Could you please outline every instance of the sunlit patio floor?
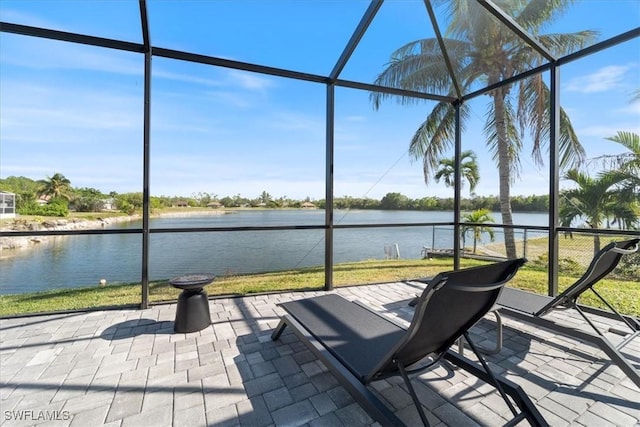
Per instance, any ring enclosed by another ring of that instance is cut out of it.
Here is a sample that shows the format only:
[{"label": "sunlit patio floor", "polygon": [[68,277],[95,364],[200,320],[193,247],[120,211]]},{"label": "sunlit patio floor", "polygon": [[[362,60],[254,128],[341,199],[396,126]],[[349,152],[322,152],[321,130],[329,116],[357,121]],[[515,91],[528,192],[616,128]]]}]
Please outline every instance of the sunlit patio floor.
[{"label": "sunlit patio floor", "polygon": [[[142,426],[353,426],[376,424],[310,351],[289,331],[274,343],[269,337],[282,312],[277,303],[319,294],[320,292],[274,294],[210,300],[212,325],[197,333],[174,334],[175,304],[161,305],[145,310],[120,310],[38,316],[0,320],[1,425]],[[597,348],[505,317],[504,349],[497,355],[487,356],[496,372],[520,385],[552,426],[573,425],[601,426],[612,425],[632,426],[640,424],[640,390]],[[507,421],[509,410],[492,388],[462,371],[439,365],[414,377],[414,385],[433,425],[501,425]],[[406,302],[420,289],[412,283],[389,283],[336,289],[345,298],[361,301],[390,316],[406,320],[412,313]],[[400,377],[376,382],[372,388],[406,425],[420,425],[418,416]],[[494,342],[494,317],[489,315],[471,330],[478,343],[488,346]],[[639,363],[640,343],[634,342],[625,351],[634,362]],[[611,340],[620,340],[619,335],[611,334]]]}]

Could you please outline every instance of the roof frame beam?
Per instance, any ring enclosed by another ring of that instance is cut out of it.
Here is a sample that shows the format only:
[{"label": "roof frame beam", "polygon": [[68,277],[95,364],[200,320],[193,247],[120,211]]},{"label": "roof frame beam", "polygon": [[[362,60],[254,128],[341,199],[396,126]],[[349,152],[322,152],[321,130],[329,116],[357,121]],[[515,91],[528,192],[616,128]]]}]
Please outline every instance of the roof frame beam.
[{"label": "roof frame beam", "polygon": [[329,77],[313,74],[300,72],[279,68],[254,64],[245,62],[226,59],[200,54],[191,53],[187,52],[164,48],[154,47],[153,52],[154,56],[191,62],[217,66],[275,76],[320,83],[330,83]]},{"label": "roof frame beam", "polygon": [[448,71],[450,75],[451,80],[454,87],[457,99],[461,99],[462,95],[461,90],[450,60],[437,20],[430,0],[424,0],[425,5],[433,28],[441,51]]},{"label": "roof frame beam", "polygon": [[381,6],[384,0],[372,0],[369,6],[365,12],[354,32],[338,60],[329,75],[330,82],[335,82],[347,63],[374,18]]},{"label": "roof frame beam", "polygon": [[[592,54],[640,37],[640,27],[631,30],[578,51],[559,58],[555,62],[556,67],[572,62],[581,58]],[[484,88],[468,94],[463,97],[464,101],[469,100],[481,95],[485,94],[502,86],[507,85],[546,71],[550,69],[554,64],[548,63],[527,71]]]},{"label": "roof frame beam", "polygon": [[490,0],[476,0],[478,3],[515,33],[528,44],[549,61],[555,62],[557,58],[540,43],[536,38],[532,36],[519,24],[510,16],[505,13],[494,3]]},{"label": "roof frame beam", "polygon": [[552,63],[548,63],[532,69],[512,77],[502,80],[501,81],[485,87],[474,92],[468,94],[463,97],[463,100],[466,101],[474,98],[481,95],[486,94],[500,87],[514,83],[529,77],[546,71],[552,67]]},{"label": "roof frame beam", "polygon": [[608,39],[582,49],[573,53],[564,56],[557,60],[558,65],[563,65],[581,58],[617,45],[631,40],[640,37],[640,26],[633,29]]},{"label": "roof frame beam", "polygon": [[[243,62],[163,48],[151,46],[148,30],[148,25],[146,32],[143,25],[143,37],[147,37],[148,45],[98,37],[9,23],[0,22],[0,32],[4,32],[46,39],[57,40],[139,53],[146,53],[146,49],[152,52],[153,56],[217,66],[299,80],[326,84],[331,83],[330,77]],[[338,86],[405,96],[409,96],[421,99],[449,102],[453,102],[456,98],[375,85],[353,81],[336,79],[334,83]]]},{"label": "roof frame beam", "polygon": [[457,100],[454,97],[438,95],[408,90],[371,84],[339,79],[335,81],[336,86],[346,87],[363,90],[390,94],[395,95],[412,97],[420,99],[437,101],[440,102],[453,102]]},{"label": "roof frame beam", "polygon": [[140,15],[141,21],[141,27],[142,33],[143,43],[145,47],[145,52],[149,52],[151,49],[151,45],[149,27],[148,13],[147,11],[146,0],[139,0]]},{"label": "roof frame beam", "polygon": [[86,35],[24,25],[4,22],[0,22],[0,32],[4,32],[41,38],[55,40],[70,42],[81,44],[108,48],[139,53],[144,53],[144,45],[137,43]]}]

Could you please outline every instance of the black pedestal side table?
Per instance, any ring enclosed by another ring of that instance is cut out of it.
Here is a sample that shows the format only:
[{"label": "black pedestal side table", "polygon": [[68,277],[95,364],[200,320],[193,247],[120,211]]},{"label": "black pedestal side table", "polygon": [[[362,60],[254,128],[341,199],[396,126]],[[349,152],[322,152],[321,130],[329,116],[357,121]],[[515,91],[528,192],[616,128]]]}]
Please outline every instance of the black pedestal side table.
[{"label": "black pedestal side table", "polygon": [[182,290],[178,298],[174,328],[174,332],[179,333],[188,333],[200,331],[211,324],[208,296],[202,287],[213,282],[215,276],[208,274],[191,274],[173,278],[168,282],[174,287]]}]

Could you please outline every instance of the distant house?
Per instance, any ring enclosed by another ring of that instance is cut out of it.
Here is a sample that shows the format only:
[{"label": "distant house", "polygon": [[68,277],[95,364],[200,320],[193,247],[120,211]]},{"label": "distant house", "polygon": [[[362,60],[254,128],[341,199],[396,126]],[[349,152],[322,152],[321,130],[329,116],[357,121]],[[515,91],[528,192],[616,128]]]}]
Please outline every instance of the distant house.
[{"label": "distant house", "polygon": [[0,219],[11,218],[16,218],[16,194],[8,192],[0,191]]},{"label": "distant house", "polygon": [[316,205],[310,202],[304,202],[301,204],[301,208],[316,208]]},{"label": "distant house", "polygon": [[106,210],[117,210],[116,200],[114,198],[110,198],[108,199],[104,199],[103,202],[103,209]]},{"label": "distant house", "polygon": [[209,203],[208,202],[207,206],[213,209],[217,209],[223,207],[225,207],[219,202],[217,201],[213,201]]},{"label": "distant house", "polygon": [[178,207],[187,207],[189,206],[187,201],[181,200],[178,201],[177,200],[175,206]]},{"label": "distant house", "polygon": [[37,202],[40,206],[47,205],[51,199],[52,198],[51,195],[41,195],[37,200]]}]

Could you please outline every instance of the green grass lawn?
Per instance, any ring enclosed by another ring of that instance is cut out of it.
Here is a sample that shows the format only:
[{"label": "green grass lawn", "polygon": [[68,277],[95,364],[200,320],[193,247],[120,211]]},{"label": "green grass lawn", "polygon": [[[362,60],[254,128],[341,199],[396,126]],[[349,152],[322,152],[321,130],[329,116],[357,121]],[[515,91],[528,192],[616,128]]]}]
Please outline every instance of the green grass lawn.
[{"label": "green grass lawn", "polygon": [[[561,235],[558,240],[559,246],[558,256],[562,267],[562,260],[572,260],[578,265],[584,266],[585,269],[592,260],[594,255],[594,236],[583,234],[579,232],[574,232],[572,237]],[[528,260],[533,261],[542,257],[546,259],[548,252],[548,237],[528,237],[526,244],[526,254],[523,240],[516,241],[517,256],[525,256]],[[503,242],[494,242],[488,243],[484,242],[479,248],[479,252],[485,249],[497,254],[505,255],[505,247]],[[613,241],[628,240],[631,237],[601,235],[600,240],[600,249]]]},{"label": "green grass lawn", "polygon": [[[139,305],[141,300],[141,284],[136,283],[74,289],[66,289],[27,294],[0,296],[0,316],[6,316],[116,306]],[[333,274],[335,286],[343,286],[389,282],[433,276],[439,272],[453,269],[453,263],[450,258],[429,260],[379,260],[340,264],[335,266]],[[268,273],[219,277],[205,289],[210,296],[225,295],[241,295],[277,291],[322,289],[324,285],[324,267],[319,267]],[[599,283],[597,288],[602,295],[623,313],[640,316],[640,283],[636,280],[618,278],[611,276]],[[545,269],[530,263],[523,267],[509,285],[515,287],[545,294],[547,290],[547,273]],[[165,281],[158,281],[150,284],[149,299],[152,303],[176,300],[179,292]],[[581,273],[566,273],[559,278],[559,286],[561,291],[577,280]],[[582,304],[603,308],[601,302],[590,291],[581,298]],[[483,265],[484,261],[461,259],[461,268]]]}]

